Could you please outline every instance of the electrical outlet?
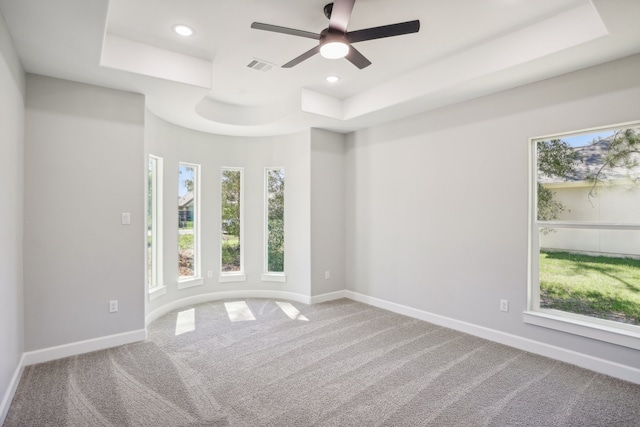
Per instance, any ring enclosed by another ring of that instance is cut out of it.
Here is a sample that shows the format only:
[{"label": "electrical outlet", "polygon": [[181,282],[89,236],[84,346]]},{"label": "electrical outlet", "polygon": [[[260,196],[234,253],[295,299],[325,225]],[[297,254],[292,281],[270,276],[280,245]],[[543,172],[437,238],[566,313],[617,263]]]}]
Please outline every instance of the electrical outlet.
[{"label": "electrical outlet", "polygon": [[509,304],[508,300],[504,299],[501,299],[500,302],[500,310],[504,312],[508,312],[509,310]]},{"label": "electrical outlet", "polygon": [[118,300],[112,300],[110,301],[109,302],[109,311],[110,313],[114,313],[118,311]]},{"label": "electrical outlet", "polygon": [[214,277],[213,276],[213,271],[211,270],[210,269],[207,273],[207,277],[210,278]]},{"label": "electrical outlet", "polygon": [[330,277],[330,271],[325,271],[325,278],[327,281]]}]

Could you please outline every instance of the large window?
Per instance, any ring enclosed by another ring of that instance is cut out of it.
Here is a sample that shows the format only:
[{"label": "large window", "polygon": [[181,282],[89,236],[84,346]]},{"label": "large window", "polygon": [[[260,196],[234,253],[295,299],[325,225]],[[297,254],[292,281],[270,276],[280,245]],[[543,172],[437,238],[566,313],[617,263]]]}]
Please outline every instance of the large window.
[{"label": "large window", "polygon": [[529,312],[525,313],[525,322],[536,324],[640,349],[640,128],[638,123],[627,125],[532,140],[533,173],[532,188],[531,271],[529,303]]},{"label": "large window", "polygon": [[284,278],[284,258],[285,246],[284,223],[285,219],[284,215],[285,191],[285,172],[283,168],[267,168],[265,178],[266,187],[265,202],[266,206],[265,231],[265,266],[266,274],[262,277],[267,280],[271,278],[279,281],[278,277]]},{"label": "large window", "polygon": [[193,281],[200,278],[199,253],[200,244],[199,239],[199,166],[194,164],[179,163],[179,168],[178,191],[178,254],[179,282],[184,282],[178,287],[185,287],[191,285],[202,283],[201,279],[196,282]]},{"label": "large window", "polygon": [[149,156],[148,163],[147,206],[147,285],[150,292],[154,293],[163,287],[162,278],[162,203],[162,159],[154,156]]},{"label": "large window", "polygon": [[243,172],[242,168],[223,168],[221,172],[221,180],[220,184],[221,194],[221,281],[244,280],[243,273],[244,269],[243,262],[244,247],[243,240],[243,211],[244,207],[243,198]]}]

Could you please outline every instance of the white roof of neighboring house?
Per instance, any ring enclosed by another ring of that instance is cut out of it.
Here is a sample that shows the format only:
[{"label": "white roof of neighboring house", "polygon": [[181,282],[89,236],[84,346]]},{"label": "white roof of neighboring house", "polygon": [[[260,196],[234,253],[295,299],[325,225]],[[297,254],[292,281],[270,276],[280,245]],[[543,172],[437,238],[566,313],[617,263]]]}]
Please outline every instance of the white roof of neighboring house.
[{"label": "white roof of neighboring house", "polygon": [[[543,184],[554,183],[567,182],[588,181],[590,177],[594,176],[603,165],[603,157],[606,153],[608,149],[608,145],[614,136],[595,141],[590,144],[580,147],[575,148],[579,152],[582,161],[578,161],[574,169],[575,173],[562,179],[553,177],[539,176],[538,181]],[[601,175],[601,180],[608,180],[623,179],[628,177],[640,179],[640,165],[631,170],[624,166],[612,168],[606,168]],[[640,164],[640,154],[634,153],[631,158],[636,160],[636,164]]]},{"label": "white roof of neighboring house", "polygon": [[178,204],[179,207],[184,207],[192,203],[194,198],[194,196],[193,192],[190,192],[181,197],[179,197]]}]

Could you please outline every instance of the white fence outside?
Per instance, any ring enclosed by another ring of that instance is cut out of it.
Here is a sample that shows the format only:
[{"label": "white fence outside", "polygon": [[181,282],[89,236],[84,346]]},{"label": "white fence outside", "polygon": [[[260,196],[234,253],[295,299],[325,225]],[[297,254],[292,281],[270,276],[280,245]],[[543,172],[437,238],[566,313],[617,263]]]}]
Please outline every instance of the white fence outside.
[{"label": "white fence outside", "polygon": [[[567,208],[558,219],[564,221],[611,223],[627,223],[636,224],[640,223],[640,186],[631,184],[627,181],[619,181],[613,185],[608,185],[604,187],[599,187],[596,197],[587,197],[592,184],[585,182],[567,182],[547,184],[544,185],[555,193],[554,198],[559,201]],[[610,256],[618,256],[640,258],[640,231],[634,230],[603,230],[564,228],[540,234],[540,248],[545,249],[600,254]]]}]

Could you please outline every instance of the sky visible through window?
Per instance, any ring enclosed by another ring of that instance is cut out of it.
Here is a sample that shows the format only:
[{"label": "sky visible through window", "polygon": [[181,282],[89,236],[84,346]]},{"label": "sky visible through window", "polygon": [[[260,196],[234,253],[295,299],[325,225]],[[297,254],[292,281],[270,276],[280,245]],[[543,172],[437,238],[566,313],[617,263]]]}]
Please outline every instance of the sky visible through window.
[{"label": "sky visible through window", "polygon": [[595,140],[599,140],[610,136],[614,134],[614,130],[610,130],[606,131],[600,131],[586,134],[578,135],[567,137],[562,137],[561,139],[566,142],[573,147],[578,147],[588,145]]},{"label": "sky visible through window", "polygon": [[194,176],[194,167],[186,166],[181,164],[179,167],[179,197],[184,196],[188,191],[185,181],[189,180],[189,181],[193,182]]}]

